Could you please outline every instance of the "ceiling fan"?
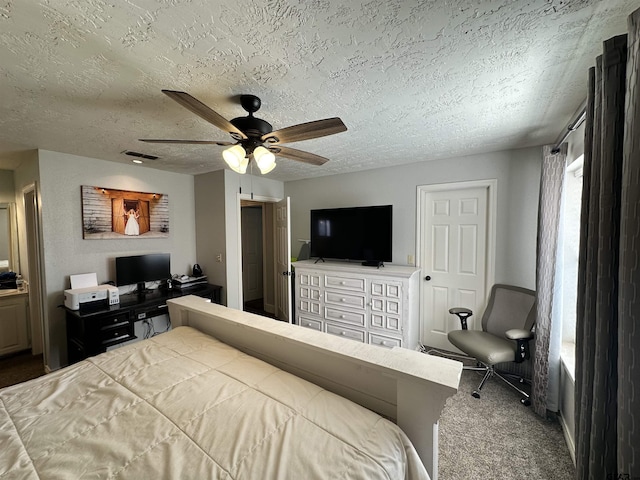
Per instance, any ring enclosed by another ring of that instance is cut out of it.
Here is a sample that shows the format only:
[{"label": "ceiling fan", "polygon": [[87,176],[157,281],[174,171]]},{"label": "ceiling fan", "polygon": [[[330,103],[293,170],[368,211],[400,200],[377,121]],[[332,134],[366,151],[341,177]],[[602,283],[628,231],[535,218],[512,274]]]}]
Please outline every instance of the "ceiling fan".
[{"label": "ceiling fan", "polygon": [[181,105],[225,132],[229,133],[235,142],[199,140],[140,139],[140,141],[153,143],[194,144],[212,144],[231,147],[223,151],[224,159],[234,171],[244,174],[249,163],[253,159],[263,175],[275,169],[275,155],[314,165],[321,165],[327,162],[327,158],[307,152],[288,147],[282,146],[283,143],[296,142],[335,134],[348,130],[341,119],[336,117],[299,124],[274,131],[270,123],[252,115],[261,107],[261,100],[255,95],[241,95],[240,99],[243,109],[248,112],[248,116],[235,118],[229,121],[188,93],[170,90],[162,90],[162,92]]}]

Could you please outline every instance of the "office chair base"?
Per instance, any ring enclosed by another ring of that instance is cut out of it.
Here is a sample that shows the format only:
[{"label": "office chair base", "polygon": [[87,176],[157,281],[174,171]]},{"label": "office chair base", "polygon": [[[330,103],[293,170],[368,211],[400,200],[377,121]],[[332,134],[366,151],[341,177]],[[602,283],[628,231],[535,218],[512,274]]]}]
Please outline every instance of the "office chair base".
[{"label": "office chair base", "polygon": [[482,367],[462,367],[467,370],[487,370],[477,389],[472,392],[472,396],[479,399],[481,390],[488,379],[495,376],[522,395],[520,402],[525,406],[531,406],[530,395],[506,378],[507,377],[517,377],[520,383],[525,383],[524,379],[510,374],[502,374],[496,371],[494,366],[482,364]]}]

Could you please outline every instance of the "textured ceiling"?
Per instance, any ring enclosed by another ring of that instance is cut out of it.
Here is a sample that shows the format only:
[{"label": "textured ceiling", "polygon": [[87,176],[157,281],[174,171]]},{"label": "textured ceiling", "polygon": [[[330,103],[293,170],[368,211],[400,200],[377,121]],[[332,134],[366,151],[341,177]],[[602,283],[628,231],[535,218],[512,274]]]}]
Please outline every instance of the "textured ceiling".
[{"label": "textured ceiling", "polygon": [[127,163],[132,160],[120,152],[132,150],[161,157],[143,166],[194,174],[224,169],[220,146],[144,144],[138,138],[170,138],[231,141],[230,137],[161,93],[161,89],[186,91],[228,119],[246,115],[238,103],[238,94],[251,93],[262,98],[262,107],[256,115],[278,128],[338,115],[349,129],[337,135],[286,145],[330,158],[321,168],[282,158],[268,177],[285,181],[434,159],[553,143],[586,97],[587,68],[592,65],[604,39],[626,31],[626,17],[640,5],[640,0],[493,0],[489,1],[433,0],[259,0],[0,0],[0,168],[15,168],[15,151],[38,148]]}]

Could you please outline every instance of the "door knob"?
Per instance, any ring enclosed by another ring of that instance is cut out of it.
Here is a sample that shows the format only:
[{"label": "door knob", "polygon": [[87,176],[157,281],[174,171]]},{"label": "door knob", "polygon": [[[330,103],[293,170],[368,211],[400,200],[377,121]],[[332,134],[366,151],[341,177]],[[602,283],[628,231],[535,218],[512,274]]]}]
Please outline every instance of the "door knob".
[{"label": "door knob", "polygon": [[429,281],[431,280],[431,276],[427,276],[429,275],[425,276],[425,281]]}]

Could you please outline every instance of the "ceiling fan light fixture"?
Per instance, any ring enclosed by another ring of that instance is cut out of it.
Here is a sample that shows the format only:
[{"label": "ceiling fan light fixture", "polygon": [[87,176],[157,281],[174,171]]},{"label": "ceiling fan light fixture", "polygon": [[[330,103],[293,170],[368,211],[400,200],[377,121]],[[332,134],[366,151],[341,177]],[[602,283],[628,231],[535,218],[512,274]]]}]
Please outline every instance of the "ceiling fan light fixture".
[{"label": "ceiling fan light fixture", "polygon": [[[248,164],[248,160],[246,157],[246,152],[242,146],[237,144],[229,148],[224,150],[222,154],[225,161],[229,166],[232,170],[238,173],[246,173],[246,167]],[[244,169],[242,168],[244,163]]]},{"label": "ceiling fan light fixture", "polygon": [[238,169],[236,172],[241,174],[245,174],[249,163],[249,159],[250,158],[246,157],[244,158],[243,158]]},{"label": "ceiling fan light fixture", "polygon": [[259,146],[254,149],[253,155],[257,165],[260,170],[262,174],[266,174],[273,170],[276,166],[275,159],[275,155],[263,146]]}]

